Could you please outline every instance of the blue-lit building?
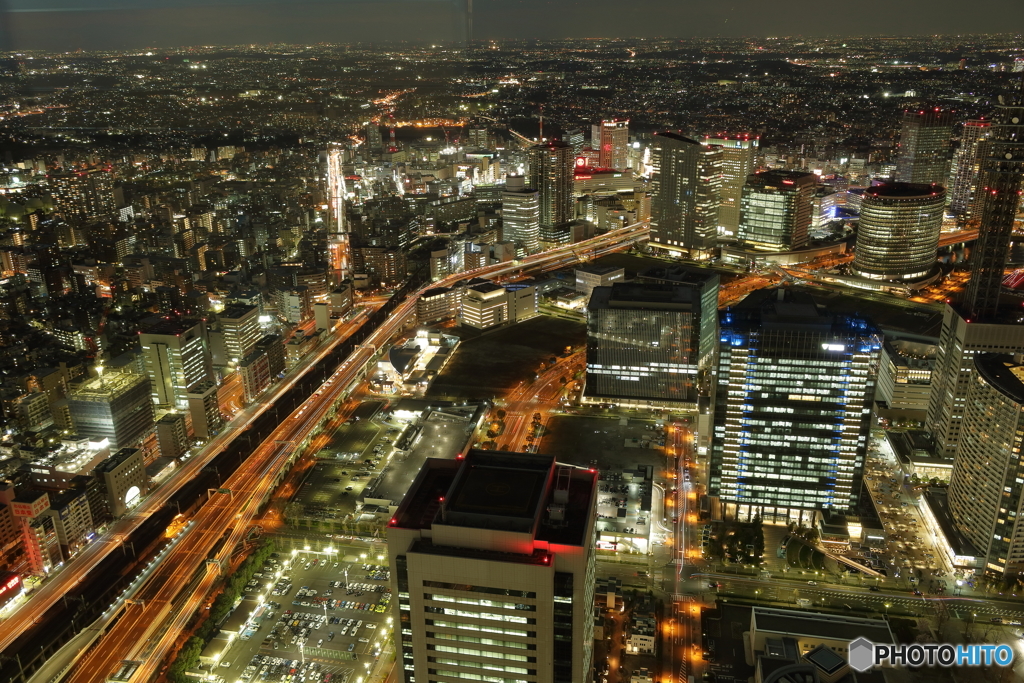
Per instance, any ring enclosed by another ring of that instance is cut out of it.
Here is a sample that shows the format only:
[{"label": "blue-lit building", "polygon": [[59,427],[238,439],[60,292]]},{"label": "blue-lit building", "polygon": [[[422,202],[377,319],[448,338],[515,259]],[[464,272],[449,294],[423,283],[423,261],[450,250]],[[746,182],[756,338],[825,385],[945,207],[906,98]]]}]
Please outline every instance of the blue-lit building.
[{"label": "blue-lit building", "polygon": [[842,513],[852,508],[858,496],[870,427],[870,413],[882,340],[879,330],[865,318],[833,315],[809,295],[785,289],[756,291],[736,308],[722,312],[713,439],[708,493],[720,500],[725,517],[746,520],[758,515],[765,521],[813,523],[815,510],[828,509]]}]

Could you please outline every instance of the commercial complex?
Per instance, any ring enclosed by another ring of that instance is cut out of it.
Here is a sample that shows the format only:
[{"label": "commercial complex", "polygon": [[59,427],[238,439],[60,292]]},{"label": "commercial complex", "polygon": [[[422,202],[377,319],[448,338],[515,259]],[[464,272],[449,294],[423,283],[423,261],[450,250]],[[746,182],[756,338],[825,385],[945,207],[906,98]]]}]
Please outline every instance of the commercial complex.
[{"label": "commercial complex", "polygon": [[659,247],[675,251],[685,252],[697,257],[708,257],[717,244],[719,209],[723,178],[723,155],[720,147],[702,145],[696,141],[675,133],[656,133],[652,147],[652,200],[651,241]]},{"label": "commercial complex", "polygon": [[491,679],[545,683],[575,683],[592,680],[597,473],[559,464],[550,456],[470,450],[463,460],[428,459],[389,523],[387,537],[397,625],[394,632],[398,674],[405,683]]},{"label": "commercial complex", "polygon": [[587,372],[583,400],[589,402],[612,402],[624,405],[669,407],[695,409],[701,396],[709,396],[715,352],[719,276],[711,272],[693,270],[686,273],[688,277],[671,284],[641,284],[617,283],[609,287],[594,287],[588,306]]},{"label": "commercial complex", "polygon": [[737,232],[737,239],[745,246],[764,251],[787,251],[799,249],[807,245],[812,216],[813,195],[818,183],[815,174],[786,171],[769,171],[748,176],[742,191],[740,222]]},{"label": "commercial complex", "polygon": [[713,439],[708,494],[719,498],[728,517],[746,519],[758,516],[765,521],[814,523],[814,510],[830,509],[838,513],[850,510],[858,498],[866,450],[881,341],[880,332],[866,319],[833,315],[806,294],[780,290],[759,290],[722,316]]},{"label": "commercial complex", "polygon": [[935,274],[938,269],[936,260],[946,198],[946,191],[942,186],[899,183],[889,183],[869,188],[864,192],[857,232],[856,252],[851,269],[854,274],[864,278],[902,282],[920,280]]},{"label": "commercial complex", "polygon": [[954,116],[951,112],[936,108],[927,110],[905,111],[902,120],[895,178],[898,182],[944,185],[947,181],[952,156],[951,141]]}]

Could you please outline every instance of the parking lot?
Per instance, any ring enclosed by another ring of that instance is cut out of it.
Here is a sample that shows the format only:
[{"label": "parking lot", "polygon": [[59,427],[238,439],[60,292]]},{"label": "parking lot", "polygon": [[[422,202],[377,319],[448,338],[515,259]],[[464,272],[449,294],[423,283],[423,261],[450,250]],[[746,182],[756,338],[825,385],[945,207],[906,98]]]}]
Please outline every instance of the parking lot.
[{"label": "parking lot", "polygon": [[321,552],[298,550],[271,557],[245,592],[265,601],[265,606],[223,657],[217,673],[227,681],[306,681],[346,683],[365,676],[377,660],[390,636],[390,578],[386,567],[346,551],[329,547]]}]

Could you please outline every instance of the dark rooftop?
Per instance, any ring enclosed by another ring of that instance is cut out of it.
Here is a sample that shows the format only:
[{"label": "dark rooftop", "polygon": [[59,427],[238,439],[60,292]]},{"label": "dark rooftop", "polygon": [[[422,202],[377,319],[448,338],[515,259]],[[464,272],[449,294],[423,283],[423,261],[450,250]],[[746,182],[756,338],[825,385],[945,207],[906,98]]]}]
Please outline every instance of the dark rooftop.
[{"label": "dark rooftop", "polygon": [[862,635],[874,643],[894,643],[894,638],[886,622],[881,620],[830,614],[825,614],[757,606],[754,610],[754,624],[758,630],[793,635],[806,635],[841,640],[852,640]]},{"label": "dark rooftop", "polygon": [[1024,383],[1021,378],[1024,374],[1024,363],[1015,361],[1013,356],[1006,354],[981,354],[975,357],[975,366],[981,376],[995,389],[1017,404],[1024,405]]},{"label": "dark rooftop", "polygon": [[621,308],[639,310],[687,310],[700,302],[699,292],[689,287],[670,284],[635,283],[615,283],[610,287],[594,287],[588,307],[591,310],[611,308]]},{"label": "dark rooftop", "polygon": [[[536,539],[562,545],[583,545],[589,524],[597,473],[568,466],[558,466],[553,456],[473,450],[463,460],[427,459],[391,521],[391,526],[410,529],[425,529],[435,523],[534,534]],[[562,518],[557,520],[548,511],[556,506],[563,510]]]},{"label": "dark rooftop", "polygon": [[880,197],[884,199],[916,199],[932,197],[945,190],[941,185],[936,185],[917,183],[907,183],[894,182],[885,183],[871,187],[864,192],[865,197]]}]

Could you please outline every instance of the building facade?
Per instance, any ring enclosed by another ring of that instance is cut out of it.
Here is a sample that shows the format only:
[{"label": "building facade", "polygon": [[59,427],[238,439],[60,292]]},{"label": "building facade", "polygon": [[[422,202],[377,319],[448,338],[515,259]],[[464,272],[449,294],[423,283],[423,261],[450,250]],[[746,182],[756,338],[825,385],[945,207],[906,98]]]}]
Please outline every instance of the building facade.
[{"label": "building facade", "polygon": [[629,168],[629,120],[604,120],[592,127],[592,147],[598,151],[599,157],[599,167],[608,169],[623,170]]},{"label": "building facade", "polygon": [[723,154],[720,147],[702,145],[696,141],[675,133],[656,133],[651,149],[653,170],[652,182],[651,242],[661,248],[688,253],[698,257],[709,257],[717,243],[719,209],[723,178]]},{"label": "building facade", "polygon": [[755,249],[767,251],[791,251],[807,246],[809,228],[811,224],[814,193],[817,187],[817,175],[806,173],[773,170],[748,176],[742,192],[740,223],[737,233],[740,242]]},{"label": "building facade", "polygon": [[956,453],[949,489],[949,506],[955,526],[978,549],[980,557],[984,557],[986,573],[1015,576],[1024,571],[1024,484],[1024,467],[1020,455],[1024,440],[1024,358],[1019,354],[978,354],[974,360],[975,371],[970,378],[959,447]]},{"label": "building facade", "polygon": [[722,317],[713,440],[708,493],[719,498],[729,517],[743,519],[761,518],[768,521],[813,523],[815,510],[827,509],[843,513],[856,505],[870,430],[871,409],[881,344],[880,333],[868,320],[832,315],[807,295],[780,289],[757,291]]},{"label": "building facade", "polygon": [[690,281],[670,284],[638,284],[620,283],[594,289],[588,305],[588,336],[586,381],[582,399],[587,402],[614,402],[625,405],[695,408],[700,398],[709,396],[716,347],[718,278],[715,273],[692,271]]},{"label": "building facade", "polygon": [[749,134],[717,135],[704,136],[701,141],[703,145],[720,147],[722,152],[722,179],[718,223],[723,236],[735,236],[739,226],[742,192],[748,176],[755,172],[757,163],[757,155],[759,151],[759,137]]},{"label": "building facade", "polygon": [[471,451],[461,460],[428,459],[389,524],[387,534],[396,623],[394,633],[400,679],[407,683],[466,680],[527,681],[533,683],[583,683],[592,679],[597,473],[558,464],[551,456]]},{"label": "building facade", "polygon": [[539,208],[539,224],[547,228],[570,221],[574,218],[574,203],[573,188],[574,174],[573,167],[574,159],[571,146],[561,141],[553,141],[530,148],[528,152],[529,174],[528,186],[538,192]]},{"label": "building facade", "polygon": [[899,183],[888,183],[868,188],[864,193],[860,212],[855,255],[851,269],[852,273],[863,278],[901,282],[910,282],[926,278],[937,273],[937,253],[946,200],[946,192],[942,186]]},{"label": "building facade", "polygon": [[947,181],[952,156],[951,143],[954,114],[937,108],[928,110],[905,111],[902,118],[899,147],[896,168],[895,180],[900,182],[944,185]]},{"label": "building facade", "polygon": [[77,435],[93,441],[107,439],[112,450],[134,445],[139,443],[154,431],[154,413],[150,383],[145,376],[127,373],[107,372],[99,377],[90,379],[77,386],[68,396],[68,406]]},{"label": "building facade", "polygon": [[192,387],[210,379],[212,374],[212,359],[207,340],[205,323],[200,320],[179,320],[167,319],[151,327],[140,335],[140,342],[147,375],[152,385],[152,399],[155,404],[166,407],[183,408],[187,406],[187,394]]},{"label": "building facade", "polygon": [[954,156],[949,185],[949,204],[951,212],[956,216],[970,218],[969,210],[977,193],[977,183],[980,175],[983,149],[983,144],[991,132],[991,121],[983,118],[964,121],[960,137],[960,144]]}]

